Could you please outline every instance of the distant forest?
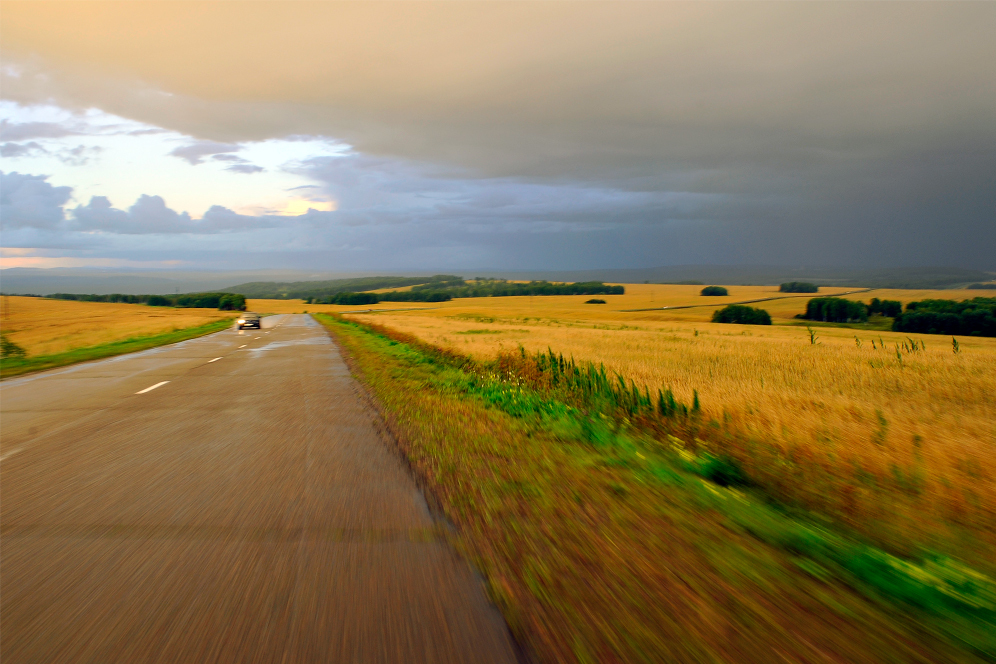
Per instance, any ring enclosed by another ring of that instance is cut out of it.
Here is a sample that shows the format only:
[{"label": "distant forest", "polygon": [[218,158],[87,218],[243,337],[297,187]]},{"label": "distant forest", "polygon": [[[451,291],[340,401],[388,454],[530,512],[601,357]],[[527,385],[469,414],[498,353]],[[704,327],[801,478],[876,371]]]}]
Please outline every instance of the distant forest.
[{"label": "distant forest", "polygon": [[895,317],[892,327],[895,331],[953,335],[980,336],[991,337],[996,336],[996,298],[977,297],[972,299],[961,301],[931,299],[907,303],[905,312]]},{"label": "distant forest", "polygon": [[238,293],[253,299],[299,299],[319,301],[328,299],[339,293],[355,293],[373,290],[442,283],[457,281],[463,282],[461,277],[453,275],[435,275],[418,277],[379,276],[318,281],[286,282],[252,282],[221,289],[224,292]]},{"label": "distant forest", "polygon": [[246,310],[246,299],[242,294],[224,293],[202,293],[184,294],[172,296],[156,295],[147,295],[109,294],[105,295],[87,294],[55,293],[44,297],[55,299],[77,301],[141,304],[152,306],[161,306],[187,308],[213,308],[221,310],[242,311]]},{"label": "distant forest", "polygon": [[600,295],[625,294],[624,286],[607,285],[601,282],[555,283],[544,281],[534,281],[526,283],[512,283],[504,280],[490,279],[480,279],[469,282],[459,277],[441,278],[446,275],[439,275],[435,281],[416,285],[410,291],[392,291],[381,293],[342,292],[326,297],[305,298],[308,304],[335,304],[356,305],[373,304],[383,301],[416,302],[438,302],[458,298],[521,296],[575,295]]},{"label": "distant forest", "polygon": [[805,313],[796,317],[810,320],[839,323],[867,322],[869,314],[877,314],[893,318],[892,330],[901,332],[991,337],[996,335],[996,298],[977,297],[969,300],[960,301],[941,299],[931,299],[909,302],[904,311],[900,301],[872,299],[869,305],[856,301],[832,297],[810,299]]}]

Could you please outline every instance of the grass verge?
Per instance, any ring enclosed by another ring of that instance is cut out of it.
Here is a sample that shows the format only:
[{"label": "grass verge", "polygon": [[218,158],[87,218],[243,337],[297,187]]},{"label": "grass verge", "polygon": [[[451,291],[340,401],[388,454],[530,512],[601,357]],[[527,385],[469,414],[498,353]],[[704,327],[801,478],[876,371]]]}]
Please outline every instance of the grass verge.
[{"label": "grass verge", "polygon": [[139,351],[158,346],[175,343],[226,329],[232,325],[232,320],[222,319],[198,326],[180,329],[160,334],[135,337],[105,344],[75,349],[61,353],[31,357],[15,356],[0,358],[0,378],[7,378],[28,373]]},{"label": "grass verge", "polygon": [[[518,639],[541,661],[614,662],[700,661],[759,662],[775,661],[924,662],[990,661],[996,657],[996,592],[989,578],[940,556],[896,557],[858,538],[834,530],[817,516],[787,511],[756,490],[734,462],[690,445],[675,435],[658,435],[640,426],[636,404],[656,401],[625,387],[586,401],[567,399],[552,378],[553,368],[505,359],[486,365],[390,330],[318,314],[349,355],[355,374],[374,394],[405,455],[456,527],[455,545],[484,573],[490,592]],[[694,410],[659,394],[673,417],[690,418]]]}]

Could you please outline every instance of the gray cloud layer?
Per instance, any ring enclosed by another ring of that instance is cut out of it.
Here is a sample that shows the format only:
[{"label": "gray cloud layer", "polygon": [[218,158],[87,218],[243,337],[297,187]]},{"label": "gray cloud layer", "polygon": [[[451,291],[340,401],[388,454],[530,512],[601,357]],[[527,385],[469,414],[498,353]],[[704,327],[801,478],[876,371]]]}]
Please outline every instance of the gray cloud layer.
[{"label": "gray cloud layer", "polygon": [[196,165],[201,163],[205,157],[213,156],[217,158],[219,156],[227,156],[231,153],[238,152],[241,148],[237,145],[213,142],[209,141],[203,141],[179,147],[170,152],[171,155],[185,160],[192,165]]},{"label": "gray cloud layer", "polygon": [[[287,225],[289,219],[281,217],[241,215],[221,206],[214,205],[198,220],[192,219],[188,213],[176,211],[168,207],[162,197],[154,195],[142,195],[127,211],[114,207],[105,196],[93,196],[88,204],[76,206],[67,212],[65,207],[72,197],[72,187],[54,186],[47,182],[47,176],[0,172],[0,216],[5,231],[28,229],[39,231],[60,231],[64,233],[83,233],[98,232],[116,235],[167,235],[190,234],[207,235],[223,233],[244,232]],[[5,241],[5,246],[20,246],[15,242]],[[33,242],[36,235],[28,235]]]},{"label": "gray cloud layer", "polygon": [[[6,96],[26,102],[53,98],[69,107],[90,105],[203,138],[177,156],[192,162],[235,152],[237,141],[292,135],[329,135],[348,141],[372,160],[306,164],[341,200],[339,218],[350,230],[327,231],[329,244],[395,246],[376,226],[394,226],[401,252],[416,238],[429,257],[456,246],[488,260],[518,261],[531,252],[537,266],[579,267],[701,261],[832,264],[949,264],[996,269],[996,39],[996,3],[562,3],[260,3],[43,6],[4,11],[3,42],[22,70],[3,80]],[[527,232],[537,235],[528,249],[501,239]],[[227,29],[235,15],[242,29]],[[418,233],[398,229],[419,223]]]}]

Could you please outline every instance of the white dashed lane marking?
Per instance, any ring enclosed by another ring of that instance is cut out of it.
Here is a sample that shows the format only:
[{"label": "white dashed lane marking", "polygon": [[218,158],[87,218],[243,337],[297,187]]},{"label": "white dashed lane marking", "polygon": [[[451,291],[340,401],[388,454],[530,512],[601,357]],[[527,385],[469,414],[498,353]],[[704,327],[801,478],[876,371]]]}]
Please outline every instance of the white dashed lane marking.
[{"label": "white dashed lane marking", "polygon": [[217,357],[213,359],[208,361],[208,363],[213,363],[223,358],[221,357]]},{"label": "white dashed lane marking", "polygon": [[151,391],[166,384],[171,381],[163,381],[142,390],[135,394],[143,394]]},{"label": "white dashed lane marking", "polygon": [[240,345],[239,349],[243,348],[247,346],[247,344],[245,344],[241,346]]},{"label": "white dashed lane marking", "polygon": [[21,448],[14,448],[0,455],[0,461],[4,460],[9,457],[21,451]]}]

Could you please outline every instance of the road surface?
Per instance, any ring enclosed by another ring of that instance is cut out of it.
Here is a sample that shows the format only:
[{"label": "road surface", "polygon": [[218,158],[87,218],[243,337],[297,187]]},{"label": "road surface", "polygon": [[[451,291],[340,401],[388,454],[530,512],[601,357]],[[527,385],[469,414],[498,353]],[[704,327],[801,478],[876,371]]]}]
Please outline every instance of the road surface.
[{"label": "road surface", "polygon": [[0,555],[0,658],[5,664],[191,662],[346,662],[512,662],[516,657],[503,620],[485,596],[480,580],[449,548],[407,469],[377,432],[374,414],[365,406],[338,351],[323,329],[308,316],[267,317],[263,331],[228,331],[158,349],[6,381],[0,387]]}]

